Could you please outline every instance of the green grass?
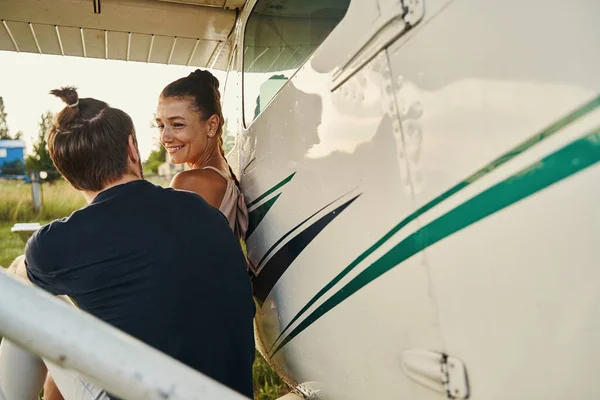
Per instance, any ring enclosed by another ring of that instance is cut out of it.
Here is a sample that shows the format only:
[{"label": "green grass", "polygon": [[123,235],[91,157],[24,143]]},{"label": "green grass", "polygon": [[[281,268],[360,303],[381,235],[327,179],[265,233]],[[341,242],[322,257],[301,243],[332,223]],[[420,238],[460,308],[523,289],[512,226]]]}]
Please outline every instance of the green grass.
[{"label": "green grass", "polygon": [[[8,267],[17,256],[24,254],[25,242],[17,235],[9,231],[16,222],[40,222],[42,225],[52,220],[70,215],[75,210],[86,205],[82,195],[74,189],[65,181],[59,181],[49,184],[42,185],[43,197],[43,206],[39,213],[34,212],[31,196],[31,185],[14,181],[0,180],[0,266]],[[286,385],[257,351],[253,371],[254,387],[255,393],[254,400],[274,400],[289,392]],[[150,177],[149,181],[162,186],[168,186],[168,181],[155,177]]]},{"label": "green grass", "polygon": [[41,188],[43,202],[43,206],[39,213],[36,213],[33,206],[31,190],[31,185],[26,183],[3,180],[0,180],[0,221],[15,222],[32,222],[42,220],[51,220],[69,215],[75,210],[84,206],[85,202],[84,197],[63,180],[57,181],[50,184],[42,184]]},{"label": "green grass", "polygon": [[[59,180],[52,183],[45,183],[41,185],[41,189],[43,206],[39,213],[35,212],[32,201],[31,184],[0,179],[0,221],[19,222],[36,222],[41,220],[48,221],[64,217],[70,215],[73,211],[85,206],[86,202],[81,194],[70,186],[65,180]],[[163,186],[168,185],[168,181],[164,179],[152,176],[149,180],[154,183]]]},{"label": "green grass", "polygon": [[254,395],[254,400],[272,400],[283,396],[290,392],[287,386],[264,359],[257,350],[255,361],[253,367]]},{"label": "green grass", "polygon": [[7,268],[17,256],[23,254],[24,246],[24,242],[17,235],[10,232],[13,223],[10,222],[0,221],[0,266]]}]

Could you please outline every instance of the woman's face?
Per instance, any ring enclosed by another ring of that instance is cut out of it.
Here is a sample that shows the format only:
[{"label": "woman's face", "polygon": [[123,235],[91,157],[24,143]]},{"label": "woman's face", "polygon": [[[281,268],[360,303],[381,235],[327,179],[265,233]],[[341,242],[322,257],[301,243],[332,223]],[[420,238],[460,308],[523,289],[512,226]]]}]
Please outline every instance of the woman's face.
[{"label": "woman's face", "polygon": [[185,98],[177,98],[160,96],[158,103],[156,117],[156,122],[160,131],[160,139],[161,143],[169,154],[172,163],[177,164],[187,163],[192,164],[200,160],[205,153],[209,150],[208,147],[209,140],[214,137],[215,133],[211,126],[210,119],[205,121],[201,118],[201,114],[193,109],[191,99]]}]

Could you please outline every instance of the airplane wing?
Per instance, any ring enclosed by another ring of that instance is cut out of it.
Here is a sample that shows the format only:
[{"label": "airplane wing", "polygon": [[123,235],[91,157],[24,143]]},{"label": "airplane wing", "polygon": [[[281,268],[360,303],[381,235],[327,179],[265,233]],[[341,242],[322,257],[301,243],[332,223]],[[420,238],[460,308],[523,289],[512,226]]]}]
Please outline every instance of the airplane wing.
[{"label": "airplane wing", "polygon": [[226,69],[229,50],[227,40],[235,25],[237,9],[242,7],[245,0],[54,0],[47,1],[28,0],[1,0],[0,5],[0,50],[45,54],[193,66]]}]

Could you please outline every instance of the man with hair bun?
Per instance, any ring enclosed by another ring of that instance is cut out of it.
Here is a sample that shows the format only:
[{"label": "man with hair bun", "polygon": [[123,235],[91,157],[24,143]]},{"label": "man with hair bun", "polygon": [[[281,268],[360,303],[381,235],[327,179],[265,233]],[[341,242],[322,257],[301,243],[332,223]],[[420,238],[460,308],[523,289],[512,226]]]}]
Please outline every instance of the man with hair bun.
[{"label": "man with hair bun", "polygon": [[[28,241],[25,252],[11,267],[12,273],[53,294],[71,298],[79,308],[114,326],[248,397],[252,397],[252,367],[255,352],[254,347],[253,320],[255,309],[243,253],[227,219],[196,193],[157,186],[143,179],[142,168],[133,123],[128,114],[99,100],[79,97],[75,88],[69,87],[51,91],[67,104],[57,116],[48,136],[49,153],[56,167],[70,184],[82,193],[89,204],[67,217],[43,226]],[[44,363],[4,339],[0,348],[0,391],[9,399],[37,399],[45,376]],[[67,399],[116,399],[109,394],[84,382],[72,372],[48,364],[49,376],[45,389],[46,400]]]}]

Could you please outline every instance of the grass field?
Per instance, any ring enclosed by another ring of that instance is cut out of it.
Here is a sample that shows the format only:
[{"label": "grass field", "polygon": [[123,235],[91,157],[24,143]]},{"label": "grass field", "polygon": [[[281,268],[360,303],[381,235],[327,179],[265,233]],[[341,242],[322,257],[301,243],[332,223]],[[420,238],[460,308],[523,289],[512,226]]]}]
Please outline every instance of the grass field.
[{"label": "grass field", "polygon": [[7,268],[17,256],[23,254],[25,244],[20,237],[10,231],[13,224],[12,222],[0,221],[0,266]]},{"label": "grass field", "polygon": [[[25,243],[20,237],[10,231],[12,226],[18,222],[38,222],[44,224],[52,220],[70,215],[75,210],[86,205],[82,196],[67,183],[62,181],[42,185],[43,208],[37,214],[33,207],[31,192],[31,185],[7,180],[0,180],[0,266],[8,267],[17,256],[23,254]],[[255,400],[274,400],[288,392],[287,387],[257,351],[253,371],[255,394]],[[156,178],[148,179],[157,185],[166,186],[169,182]]]},{"label": "grass field", "polygon": [[0,180],[0,221],[15,222],[26,222],[42,220],[50,220],[68,215],[73,211],[85,205],[85,201],[83,197],[69,185],[65,181],[60,181],[49,184],[42,184],[42,191],[43,207],[38,215],[34,212],[31,191],[31,185],[20,182]]}]

